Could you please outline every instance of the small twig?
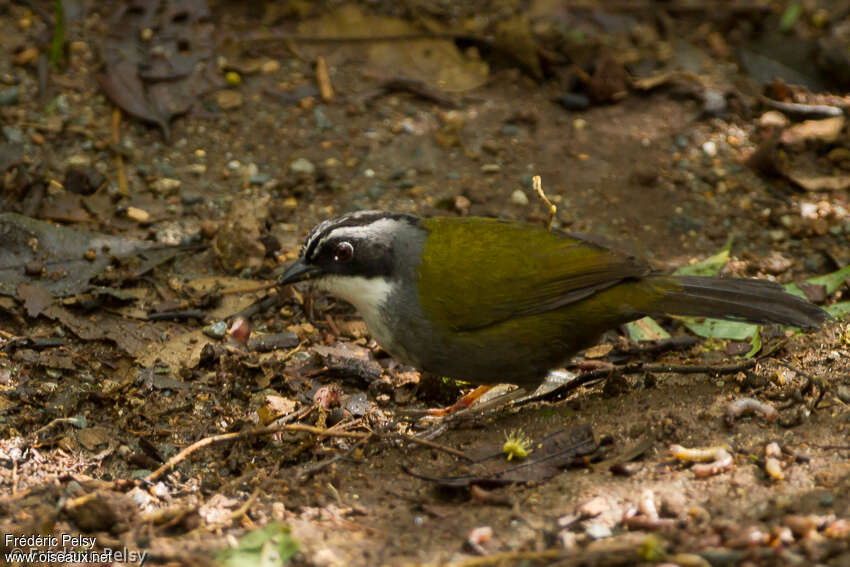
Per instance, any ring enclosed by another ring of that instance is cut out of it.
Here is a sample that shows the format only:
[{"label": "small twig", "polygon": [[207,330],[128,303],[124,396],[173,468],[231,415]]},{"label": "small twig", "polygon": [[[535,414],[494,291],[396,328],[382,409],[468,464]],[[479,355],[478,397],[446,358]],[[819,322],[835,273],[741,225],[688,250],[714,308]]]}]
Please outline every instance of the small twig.
[{"label": "small twig", "polygon": [[700,340],[692,336],[684,335],[682,336],[672,337],[647,343],[641,343],[622,349],[615,347],[614,352],[618,354],[644,354],[662,352],[669,350],[684,349],[692,346],[698,343]]},{"label": "small twig", "polygon": [[281,294],[271,294],[255,302],[238,312],[227,317],[228,322],[240,317],[247,319],[249,319],[255,314],[267,311],[281,300]]},{"label": "small twig", "polygon": [[382,82],[376,91],[363,97],[363,103],[371,103],[376,99],[388,93],[401,91],[406,92],[423,99],[444,106],[451,108],[455,108],[459,105],[450,98],[429,87],[422,81],[406,77],[395,77]]},{"label": "small twig", "polygon": [[548,392],[545,396],[559,395],[577,389],[582,386],[607,378],[615,374],[627,375],[645,372],[656,373],[667,373],[690,374],[707,373],[717,375],[733,374],[754,367],[757,362],[751,358],[738,363],[722,366],[698,365],[679,365],[632,363],[622,366],[606,365],[600,368],[579,374],[571,381]]},{"label": "small twig", "polygon": [[250,288],[237,288],[225,290],[217,291],[218,295],[226,295],[241,294],[252,293],[265,290],[272,288],[277,287],[278,283],[274,282],[263,284],[259,284],[258,286]]},{"label": "small twig", "polygon": [[74,417],[65,417],[61,418],[56,418],[54,419],[44,426],[35,431],[33,435],[36,437],[41,433],[51,428],[56,425],[66,423],[71,424],[75,424],[78,422],[78,418]]},{"label": "small twig", "polygon": [[461,451],[429,440],[402,433],[395,433],[390,436],[395,437],[413,443],[428,447],[467,460],[472,460],[471,458]]},{"label": "small twig", "polygon": [[332,316],[328,313],[325,317],[325,320],[329,327],[333,336],[339,337],[341,333]]},{"label": "small twig", "polygon": [[760,95],[759,100],[768,107],[778,110],[784,113],[794,115],[805,118],[814,119],[841,116],[845,113],[842,108],[836,106],[824,105],[814,105],[779,101]]},{"label": "small twig", "polygon": [[[119,153],[115,153],[115,162],[117,174],[119,194],[125,196],[129,194],[128,181],[124,165],[123,156]],[[111,125],[112,141],[117,146],[120,142],[120,135],[119,131],[121,118],[121,111],[117,106],[113,109]]]},{"label": "small twig", "polygon": [[264,427],[245,431],[216,435],[204,438],[186,447],[145,478],[145,482],[154,482],[194,452],[209,445],[272,434],[284,431],[309,433],[321,437],[342,437],[358,439],[366,439],[372,435],[368,433],[363,433],[323,429],[303,424],[286,424],[282,425]]},{"label": "small twig", "polygon": [[[703,365],[681,365],[633,363],[623,366],[611,368],[602,368],[579,375],[576,380],[580,385],[588,381],[606,377],[613,372],[624,374],[635,374],[643,372],[689,374],[708,373],[718,375],[731,374],[754,367],[757,362],[751,358],[739,363],[721,366]],[[576,382],[572,382],[568,385],[572,386]]]},{"label": "small twig", "polygon": [[298,481],[303,481],[311,477],[320,471],[337,462],[347,458],[356,450],[368,441],[368,439],[364,439],[357,443],[344,453],[339,453],[320,462],[304,467],[302,471],[297,475]]},{"label": "small twig", "polygon": [[332,100],[334,96],[334,92],[331,83],[327,67],[325,60],[322,56],[318,56],[316,62],[316,78],[320,95],[324,102],[328,102]]},{"label": "small twig", "polygon": [[228,518],[231,522],[237,520],[246,514],[251,505],[255,502],[261,492],[265,487],[265,483],[260,483],[254,490],[247,500],[238,508],[231,513]]},{"label": "small twig", "polygon": [[207,315],[206,311],[189,309],[190,310],[172,311],[166,311],[148,314],[146,319],[149,321],[164,320],[175,320],[196,319],[203,320]]},{"label": "small twig", "polygon": [[537,195],[548,207],[550,216],[548,223],[548,230],[551,231],[553,222],[558,208],[551,202],[545,194],[542,188],[542,180],[540,175],[536,175],[532,177],[533,188]]}]

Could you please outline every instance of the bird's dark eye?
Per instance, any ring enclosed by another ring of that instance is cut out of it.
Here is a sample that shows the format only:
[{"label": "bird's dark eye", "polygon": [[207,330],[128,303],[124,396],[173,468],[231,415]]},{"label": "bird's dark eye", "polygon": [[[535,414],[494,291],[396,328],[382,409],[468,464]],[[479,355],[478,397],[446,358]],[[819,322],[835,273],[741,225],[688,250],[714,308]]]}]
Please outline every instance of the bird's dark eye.
[{"label": "bird's dark eye", "polygon": [[353,255],[354,250],[352,244],[346,241],[342,241],[335,248],[333,257],[335,262],[341,263],[350,260]]}]

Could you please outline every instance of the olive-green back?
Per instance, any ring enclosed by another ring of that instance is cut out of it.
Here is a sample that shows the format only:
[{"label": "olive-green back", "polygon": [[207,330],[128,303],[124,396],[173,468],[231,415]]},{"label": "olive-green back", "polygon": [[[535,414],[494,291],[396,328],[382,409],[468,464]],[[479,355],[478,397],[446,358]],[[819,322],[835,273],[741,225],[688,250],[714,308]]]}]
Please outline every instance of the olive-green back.
[{"label": "olive-green back", "polygon": [[645,262],[574,235],[517,222],[491,219],[435,217],[422,221],[429,233],[418,273],[420,302],[437,324],[456,331],[469,331],[494,325],[507,320],[556,310],[591,296],[626,279],[642,277],[652,271]]}]

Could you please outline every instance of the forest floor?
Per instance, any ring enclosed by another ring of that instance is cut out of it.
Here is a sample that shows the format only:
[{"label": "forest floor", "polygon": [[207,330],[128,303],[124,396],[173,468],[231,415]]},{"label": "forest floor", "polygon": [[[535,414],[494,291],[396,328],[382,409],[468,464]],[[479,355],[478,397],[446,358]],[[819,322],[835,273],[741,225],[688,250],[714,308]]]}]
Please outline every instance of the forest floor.
[{"label": "forest floor", "polygon": [[[576,384],[445,427],[427,446],[417,439],[428,425],[405,416],[405,410],[449,404],[464,388],[399,365],[373,342],[354,308],[299,285],[295,290],[256,289],[296,256],[308,230],[321,220],[354,209],[381,209],[420,214],[496,216],[546,224],[549,213],[530,188],[535,174],[556,206],[555,227],[604,237],[640,251],[665,270],[688,266],[732,246],[721,273],[799,283],[816,276],[839,275],[801,286],[809,298],[827,307],[848,299],[850,140],[844,118],[850,103],[850,14],[841,2],[807,3],[795,13],[782,2],[730,3],[725,9],[673,1],[661,12],[639,3],[589,2],[570,8],[556,1],[402,2],[250,2],[175,2],[65,3],[65,59],[52,66],[53,2],[0,3],[0,240],[0,522],[4,555],[16,548],[145,553],[145,565],[637,565],[850,565],[850,328],[838,317],[814,332],[764,328],[758,336],[696,338],[676,319],[657,321],[675,339],[654,338],[663,348],[643,350],[620,329],[566,368],[573,373],[587,360],[640,370]],[[671,445],[726,451],[707,473],[672,456]],[[527,436],[533,449],[525,460],[509,461],[500,453],[507,434]],[[92,542],[32,542],[8,536],[92,536]],[[697,366],[697,373],[668,372],[653,364]],[[575,445],[550,447],[550,434]],[[67,564],[103,564],[80,556]],[[247,326],[225,332],[240,315]],[[4,556],[8,564],[41,563]]]}]

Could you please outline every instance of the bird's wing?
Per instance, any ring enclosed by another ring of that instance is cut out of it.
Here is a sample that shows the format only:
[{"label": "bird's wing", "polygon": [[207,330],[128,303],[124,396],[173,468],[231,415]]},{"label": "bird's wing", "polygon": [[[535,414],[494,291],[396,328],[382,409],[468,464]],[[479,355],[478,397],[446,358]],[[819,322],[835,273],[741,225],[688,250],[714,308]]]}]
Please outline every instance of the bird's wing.
[{"label": "bird's wing", "polygon": [[645,262],[583,237],[507,221],[440,217],[425,220],[424,226],[429,232],[419,270],[419,301],[434,319],[456,331],[467,331],[487,327],[506,320],[552,311],[589,297],[626,279],[644,276],[652,270]]}]

